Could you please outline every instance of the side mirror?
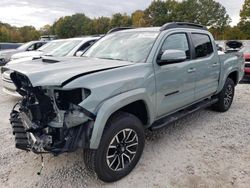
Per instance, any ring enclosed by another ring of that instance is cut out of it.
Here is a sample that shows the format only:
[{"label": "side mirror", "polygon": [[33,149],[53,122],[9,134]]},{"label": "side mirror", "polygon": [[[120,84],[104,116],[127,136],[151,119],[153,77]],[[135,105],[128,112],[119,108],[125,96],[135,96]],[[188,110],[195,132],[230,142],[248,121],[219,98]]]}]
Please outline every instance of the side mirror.
[{"label": "side mirror", "polygon": [[75,56],[77,57],[81,57],[82,56],[84,52],[82,51],[77,51]]},{"label": "side mirror", "polygon": [[157,63],[158,65],[162,65],[175,63],[179,63],[185,61],[187,58],[186,53],[184,51],[180,50],[168,50],[164,51],[162,55],[158,58]]}]

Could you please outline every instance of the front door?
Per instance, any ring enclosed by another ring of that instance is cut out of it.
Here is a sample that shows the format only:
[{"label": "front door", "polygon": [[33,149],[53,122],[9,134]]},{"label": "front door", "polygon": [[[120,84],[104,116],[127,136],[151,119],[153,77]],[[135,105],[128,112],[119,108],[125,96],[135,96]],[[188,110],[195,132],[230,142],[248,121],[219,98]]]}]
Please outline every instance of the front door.
[{"label": "front door", "polygon": [[172,49],[185,51],[187,56],[187,60],[180,63],[168,64],[160,66],[157,63],[155,66],[156,86],[157,94],[157,114],[158,118],[163,116],[169,113],[177,110],[187,105],[192,103],[194,101],[195,81],[195,70],[193,61],[191,60],[190,49],[190,43],[188,37],[186,33],[174,33],[167,36],[164,40],[163,44],[159,53],[161,53],[167,50]]}]

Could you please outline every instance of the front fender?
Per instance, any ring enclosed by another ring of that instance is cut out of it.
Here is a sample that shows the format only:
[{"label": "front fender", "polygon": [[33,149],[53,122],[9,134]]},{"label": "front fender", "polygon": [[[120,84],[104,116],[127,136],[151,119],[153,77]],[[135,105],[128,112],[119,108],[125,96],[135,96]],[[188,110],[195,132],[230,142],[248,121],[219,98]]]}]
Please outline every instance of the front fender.
[{"label": "front fender", "polygon": [[96,120],[95,120],[91,138],[90,141],[90,148],[93,149],[97,149],[99,145],[103,132],[105,126],[107,121],[112,114],[121,108],[131,103],[140,100],[142,100],[146,103],[149,121],[148,126],[154,121],[154,116],[151,102],[146,92],[146,89],[142,88],[140,88],[123,93],[108,99],[102,103],[98,110]]}]

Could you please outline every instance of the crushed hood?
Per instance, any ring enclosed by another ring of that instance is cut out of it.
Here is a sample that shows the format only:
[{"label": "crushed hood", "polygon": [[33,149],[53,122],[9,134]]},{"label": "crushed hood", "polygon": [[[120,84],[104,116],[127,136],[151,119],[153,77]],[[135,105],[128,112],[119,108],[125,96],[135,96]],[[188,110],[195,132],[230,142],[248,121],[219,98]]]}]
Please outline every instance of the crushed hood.
[{"label": "crushed hood", "polygon": [[120,67],[130,65],[134,63],[123,61],[111,60],[91,58],[77,57],[63,57],[65,58],[47,59],[41,59],[23,62],[20,63],[7,65],[5,68],[13,70],[27,76],[34,87],[39,86],[61,86],[78,77],[97,72]]}]

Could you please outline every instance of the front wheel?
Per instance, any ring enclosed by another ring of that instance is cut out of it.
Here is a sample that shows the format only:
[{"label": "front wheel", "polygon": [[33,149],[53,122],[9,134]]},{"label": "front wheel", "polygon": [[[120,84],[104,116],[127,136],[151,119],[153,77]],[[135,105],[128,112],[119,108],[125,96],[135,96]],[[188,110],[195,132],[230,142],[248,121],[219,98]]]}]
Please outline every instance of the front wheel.
[{"label": "front wheel", "polygon": [[213,109],[220,112],[224,112],[228,111],[231,106],[231,105],[233,101],[235,90],[235,84],[232,79],[228,78],[227,79],[224,86],[222,90],[218,95],[218,101],[214,106],[213,104]]},{"label": "front wheel", "polygon": [[103,181],[107,182],[111,182],[116,181],[122,178],[131,172],[136,165],[140,158],[143,151],[145,141],[144,130],[143,126],[140,120],[135,116],[131,114],[124,112],[119,112],[111,117],[106,126],[99,146],[97,150],[88,150],[84,151],[84,157],[86,166],[94,170],[99,178]]}]

